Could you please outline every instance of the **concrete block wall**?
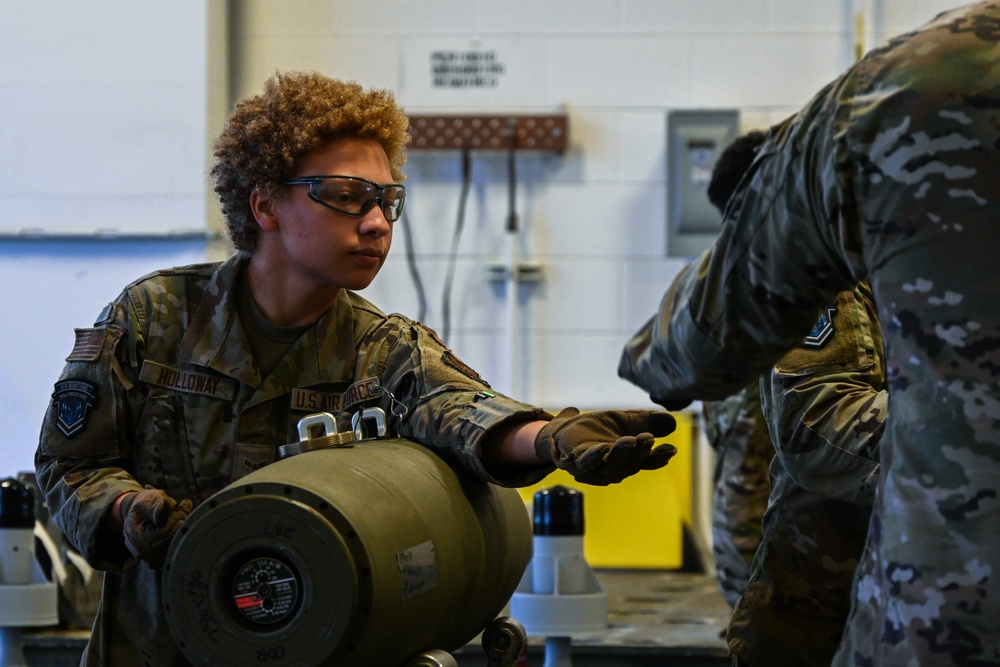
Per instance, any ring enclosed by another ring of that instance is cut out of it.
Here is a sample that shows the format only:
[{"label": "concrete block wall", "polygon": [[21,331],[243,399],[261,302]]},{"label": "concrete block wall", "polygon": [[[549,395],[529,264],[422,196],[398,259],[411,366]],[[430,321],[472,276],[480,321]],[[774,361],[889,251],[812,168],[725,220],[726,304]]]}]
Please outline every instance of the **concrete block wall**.
[{"label": "concrete block wall", "polygon": [[[5,175],[0,194],[0,308],[9,322],[0,332],[0,449],[10,473],[30,468],[42,412],[73,339],[72,327],[86,326],[127,281],[155,268],[223,256],[226,251],[196,239],[133,238],[117,241],[57,238],[26,241],[11,230],[90,233],[109,227],[132,232],[214,228],[218,223],[207,178],[208,145],[235,98],[257,91],[275,69],[312,69],[394,91],[411,113],[567,113],[570,149],[562,155],[517,155],[517,235],[505,231],[510,199],[506,155],[472,153],[472,184],[456,260],[447,326],[442,292],[449,271],[461,180],[458,153],[412,153],[408,169],[408,228],[399,225],[389,264],[365,294],[384,309],[418,315],[419,298],[406,261],[405,242],[411,241],[426,297],[425,322],[447,335],[454,350],[502,391],[548,407],[649,406],[646,395],[616,378],[617,358],[626,339],[652,314],[664,289],[686,260],[666,257],[666,114],[669,109],[738,108],[744,129],[767,126],[791,113],[853,60],[856,12],[865,14],[864,39],[868,48],[893,34],[915,27],[956,2],[940,0],[548,0],[179,0],[166,5],[148,0],[55,1],[43,3],[0,3],[0,164]],[[491,52],[504,68],[492,87],[452,89],[434,86],[430,71],[434,52]],[[544,275],[539,283],[490,282],[487,269],[537,261]]]},{"label": "concrete block wall", "polygon": [[[473,182],[454,270],[450,254],[460,200],[459,152],[412,152],[408,172],[408,225],[397,228],[393,256],[366,294],[380,307],[416,316],[420,305],[404,254],[404,235],[409,232],[427,301],[425,323],[448,332],[448,343],[500,390],[545,406],[577,405],[581,407],[649,405],[645,394],[616,377],[617,360],[624,342],[654,311],[662,293],[685,259],[666,257],[666,115],[669,109],[737,108],[745,129],[765,127],[787,116],[853,61],[858,11],[867,18],[861,34],[868,42],[915,26],[937,13],[942,3],[892,1],[867,7],[855,2],[784,0],[462,0],[351,2],[245,0],[230,25],[239,64],[233,90],[240,96],[258,91],[263,80],[277,69],[315,69],[330,75],[396,91],[399,102],[414,113],[568,113],[570,149],[563,155],[518,155],[516,207],[521,229],[513,235],[506,231],[509,201],[505,155],[472,152]],[[439,52],[490,54],[503,69],[491,86],[451,88],[431,84],[432,53]],[[540,264],[543,277],[540,283],[491,283],[487,269],[525,261]],[[450,270],[455,274],[446,323],[444,285]]]}]

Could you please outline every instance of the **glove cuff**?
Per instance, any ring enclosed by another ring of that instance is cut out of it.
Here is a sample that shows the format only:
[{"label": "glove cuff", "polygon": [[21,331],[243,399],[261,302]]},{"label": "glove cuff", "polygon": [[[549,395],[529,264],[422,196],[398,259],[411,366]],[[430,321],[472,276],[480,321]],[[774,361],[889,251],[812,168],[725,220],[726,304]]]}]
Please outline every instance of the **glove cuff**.
[{"label": "glove cuff", "polygon": [[130,491],[122,494],[120,502],[118,502],[118,515],[123,525],[138,494],[138,491]]},{"label": "glove cuff", "polygon": [[574,407],[566,407],[555,416],[536,434],[534,445],[536,456],[544,462],[558,466],[557,462],[562,458],[555,439],[557,434],[565,422],[579,414],[579,410]]}]

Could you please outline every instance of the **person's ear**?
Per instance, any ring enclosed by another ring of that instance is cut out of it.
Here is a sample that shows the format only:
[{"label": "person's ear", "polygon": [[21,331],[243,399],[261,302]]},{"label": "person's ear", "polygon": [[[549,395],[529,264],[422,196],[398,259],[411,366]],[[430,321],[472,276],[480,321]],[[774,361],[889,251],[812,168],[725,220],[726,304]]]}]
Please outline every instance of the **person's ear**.
[{"label": "person's ear", "polygon": [[250,192],[250,206],[255,219],[262,231],[274,231],[278,229],[278,221],[277,208],[273,199],[261,193],[259,189],[255,188]]}]

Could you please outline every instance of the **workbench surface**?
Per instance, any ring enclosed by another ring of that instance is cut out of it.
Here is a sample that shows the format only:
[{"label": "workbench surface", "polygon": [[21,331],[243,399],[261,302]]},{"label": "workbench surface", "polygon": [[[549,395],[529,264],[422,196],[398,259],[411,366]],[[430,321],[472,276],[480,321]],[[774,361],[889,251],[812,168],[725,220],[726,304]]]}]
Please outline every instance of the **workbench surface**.
[{"label": "workbench surface", "polygon": [[[728,620],[729,609],[719,593],[714,576],[666,571],[635,570],[595,570],[597,577],[608,596],[608,630],[571,641],[573,667],[727,667],[731,662],[722,635]],[[39,630],[25,633],[23,641],[28,667],[76,667],[88,633],[84,631],[71,632]],[[477,640],[453,653],[460,667],[486,667],[486,656]],[[544,665],[545,637],[529,637],[529,666]]]}]

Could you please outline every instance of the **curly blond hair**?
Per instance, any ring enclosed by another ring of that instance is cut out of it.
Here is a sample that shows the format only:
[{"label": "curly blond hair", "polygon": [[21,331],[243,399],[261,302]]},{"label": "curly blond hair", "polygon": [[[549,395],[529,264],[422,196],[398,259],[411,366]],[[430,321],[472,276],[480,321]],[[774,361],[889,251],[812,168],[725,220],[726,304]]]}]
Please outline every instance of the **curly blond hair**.
[{"label": "curly blond hair", "polygon": [[364,88],[359,83],[339,81],[315,72],[278,72],[267,80],[262,94],[245,98],[236,104],[235,110],[214,145],[215,163],[211,171],[224,215],[230,241],[236,250],[248,254],[254,251],[260,231],[249,206],[250,192],[256,188],[267,197],[279,199],[285,194],[281,182],[292,175],[298,161],[311,150],[340,137],[363,137],[377,140],[386,153],[394,182],[402,182],[405,178],[406,146],[409,140],[408,119],[390,91]]}]

